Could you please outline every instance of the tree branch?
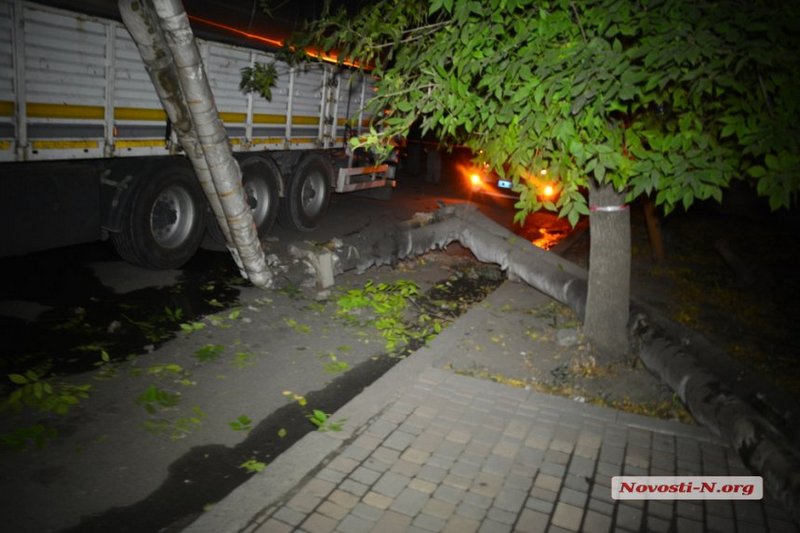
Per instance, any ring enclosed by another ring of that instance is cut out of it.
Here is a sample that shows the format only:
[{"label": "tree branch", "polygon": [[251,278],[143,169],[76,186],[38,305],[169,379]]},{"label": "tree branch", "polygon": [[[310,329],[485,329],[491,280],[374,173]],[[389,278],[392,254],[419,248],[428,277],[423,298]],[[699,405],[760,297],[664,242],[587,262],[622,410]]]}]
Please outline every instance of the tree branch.
[{"label": "tree branch", "polygon": [[447,25],[449,21],[446,22],[438,23],[425,26],[402,32],[405,35],[412,35],[412,33],[425,30],[426,33],[419,35],[414,35],[410,37],[407,37],[396,42],[389,42],[371,46],[372,50],[385,48],[401,44],[405,44],[419,40],[434,33],[442,26]]},{"label": "tree branch", "polygon": [[586,34],[581,22],[581,20],[575,4],[574,2],[570,2],[570,5],[573,12],[577,23],[581,32],[584,42],[588,42]]}]

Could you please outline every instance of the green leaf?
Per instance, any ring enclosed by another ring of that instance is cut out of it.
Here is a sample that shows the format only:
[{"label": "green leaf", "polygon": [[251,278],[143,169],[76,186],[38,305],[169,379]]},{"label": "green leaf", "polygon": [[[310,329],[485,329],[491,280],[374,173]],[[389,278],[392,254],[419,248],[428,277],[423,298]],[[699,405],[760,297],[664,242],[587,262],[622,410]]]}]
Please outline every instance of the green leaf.
[{"label": "green leaf", "polygon": [[28,379],[24,376],[19,374],[9,374],[8,376],[10,380],[14,383],[19,385],[23,385],[28,383]]}]

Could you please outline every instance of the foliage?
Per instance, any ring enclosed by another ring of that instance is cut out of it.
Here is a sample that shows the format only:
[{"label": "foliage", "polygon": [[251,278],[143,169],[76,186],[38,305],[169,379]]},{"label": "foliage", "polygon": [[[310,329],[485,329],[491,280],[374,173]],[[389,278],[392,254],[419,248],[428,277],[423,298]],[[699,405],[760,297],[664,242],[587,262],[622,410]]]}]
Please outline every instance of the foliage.
[{"label": "foliage", "polygon": [[161,416],[152,416],[145,421],[143,425],[144,429],[153,433],[160,434],[166,434],[174,441],[185,437],[192,432],[195,431],[201,427],[207,415],[202,410],[199,406],[193,406],[191,415],[182,417],[172,418]]},{"label": "foliage", "polygon": [[147,368],[146,373],[157,378],[164,378],[173,380],[175,382],[187,386],[194,385],[197,383],[190,379],[190,372],[180,365],[173,363],[166,363],[168,364],[154,365]]},{"label": "foliage", "polygon": [[335,421],[330,420],[330,415],[320,410],[315,409],[307,416],[311,423],[318,427],[318,431],[322,432],[331,431],[341,431],[346,420],[347,419],[342,419]]},{"label": "foliage", "polygon": [[245,469],[249,473],[256,473],[261,472],[267,467],[266,463],[259,461],[254,458],[251,458],[242,463],[239,467]]},{"label": "foliage", "polygon": [[234,321],[240,318],[241,310],[242,309],[236,308],[226,313],[221,313],[209,315],[206,317],[210,323],[214,326],[226,329],[232,326],[225,321],[227,320]]},{"label": "foliage", "polygon": [[194,322],[181,323],[179,326],[184,333],[190,333],[198,331],[201,329],[205,328],[206,324],[202,322],[196,321],[192,321]]},{"label": "foliage", "polygon": [[[313,409],[309,412],[306,412],[305,415],[309,420],[313,424],[317,427],[319,431],[341,431],[346,419],[334,421],[329,419],[329,415],[322,411],[317,409]],[[287,390],[281,394],[287,398],[298,403],[299,407],[307,407],[307,402],[306,397]],[[278,432],[278,437],[283,438],[287,435],[286,430],[282,428]]]},{"label": "foliage", "polygon": [[164,311],[168,319],[173,322],[179,322],[183,317],[183,308],[176,308],[164,307]]},{"label": "foliage", "polygon": [[391,352],[408,344],[412,341],[424,341],[439,333],[442,328],[442,320],[425,313],[420,314],[414,322],[407,318],[408,307],[419,294],[419,288],[413,281],[399,280],[392,283],[374,283],[370,281],[365,284],[363,289],[351,289],[336,301],[338,306],[337,316],[354,325],[372,325],[379,331],[386,341],[386,349]]},{"label": "foliage", "polygon": [[207,415],[199,406],[193,406],[189,415],[181,416],[169,415],[168,412],[176,412],[181,400],[181,392],[170,392],[151,383],[135,401],[146,410],[149,416],[143,424],[144,429],[152,433],[168,435],[171,440],[177,440],[183,438],[201,427]]},{"label": "foliage", "polygon": [[251,67],[245,67],[241,69],[241,75],[240,90],[247,92],[257,92],[264,98],[268,100],[272,100],[272,88],[276,86],[277,72],[274,64],[267,64],[257,63]]},{"label": "foliage", "polygon": [[253,354],[246,352],[236,352],[234,356],[232,363],[235,367],[241,369],[255,364],[253,360]]},{"label": "foliage", "polygon": [[305,334],[310,333],[311,327],[305,324],[298,323],[295,319],[285,318],[284,319],[285,324],[296,332],[298,333]]},{"label": "foliage", "polygon": [[293,401],[297,402],[299,406],[303,407],[307,405],[307,401],[305,397],[288,390],[282,392],[283,396]]},{"label": "foliage", "polygon": [[44,447],[46,440],[55,438],[58,434],[56,429],[47,427],[41,424],[33,424],[35,425],[17,429],[10,433],[2,436],[1,440],[3,447],[16,451],[22,451],[27,450],[29,446],[33,445],[36,449],[40,449]]},{"label": "foliage", "polygon": [[194,355],[197,360],[201,362],[207,362],[215,360],[222,354],[225,348],[221,345],[213,344],[206,344],[206,345],[195,351]]},{"label": "foliage", "polygon": [[150,414],[156,414],[159,410],[177,406],[180,401],[181,393],[173,393],[162,389],[151,383],[145,390],[136,400],[136,404],[141,406]]},{"label": "foliage", "polygon": [[92,385],[72,385],[61,383],[53,383],[52,380],[43,379],[44,376],[33,370],[29,370],[22,374],[9,374],[9,378],[14,384],[18,385],[0,405],[0,409],[10,409],[18,411],[25,407],[33,408],[41,412],[48,412],[60,415],[66,415],[72,406],[79,404],[80,400],[88,398]]},{"label": "foliage", "polygon": [[[649,0],[633,3],[622,0],[550,1],[518,0],[457,1],[449,0],[382,0],[353,15],[343,10],[328,15],[296,35],[293,50],[319,45],[326,50],[339,49],[339,58],[370,66],[378,84],[371,105],[381,119],[363,139],[353,139],[354,145],[387,146],[386,140],[406,133],[419,118],[423,133],[432,132],[446,143],[462,142],[501,176],[510,176],[519,195],[517,220],[544,206],[565,216],[573,223],[590,211],[581,190],[593,180],[627,192],[628,202],[641,194],[653,194],[666,211],[710,198],[718,200],[732,179],[751,179],[773,208],[790,207],[800,186],[800,86],[800,65],[795,56],[800,43],[800,3],[766,0],[761,2]],[[558,201],[542,203],[536,192],[538,174],[543,169],[560,181]]]},{"label": "foliage", "polygon": [[237,419],[227,424],[235,431],[242,431],[249,432],[252,428],[252,420],[245,415],[240,415]]},{"label": "foliage", "polygon": [[350,366],[347,362],[339,360],[337,356],[333,353],[328,353],[320,356],[328,360],[323,363],[323,369],[325,373],[332,374],[337,374],[349,370]]},{"label": "foliage", "polygon": [[111,379],[117,376],[117,368],[112,362],[109,353],[103,348],[96,346],[87,346],[86,349],[98,349],[100,352],[100,360],[95,362],[94,365],[97,369],[93,377],[98,380],[102,380]]}]

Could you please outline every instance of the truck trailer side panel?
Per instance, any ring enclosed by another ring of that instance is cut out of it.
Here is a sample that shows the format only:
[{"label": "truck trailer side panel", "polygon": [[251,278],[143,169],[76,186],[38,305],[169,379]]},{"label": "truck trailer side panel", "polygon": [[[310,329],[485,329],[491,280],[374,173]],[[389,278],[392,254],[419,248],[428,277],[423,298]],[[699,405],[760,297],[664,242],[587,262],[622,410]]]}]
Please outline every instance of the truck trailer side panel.
[{"label": "truck trailer side panel", "polygon": [[[19,0],[0,0],[0,192],[4,208],[0,255],[16,254],[94,240],[125,231],[139,193],[157,169],[163,177],[165,167],[182,174],[186,163],[134,43],[124,26],[118,22]],[[308,188],[291,185],[294,178],[318,187],[321,182],[310,179],[297,169],[323,168],[325,194],[390,185],[391,171],[387,166],[359,166],[345,152],[347,137],[358,134],[374,118],[365,111],[365,104],[372,91],[372,80],[361,72],[318,62],[292,68],[264,50],[197,40],[216,103],[237,159],[249,164],[245,187],[254,194],[250,205],[266,217],[256,225],[267,229],[280,201],[283,222],[302,230],[312,229],[321,213],[305,215],[300,195],[308,195]],[[256,63],[273,63],[279,75],[270,100],[240,90],[241,70]],[[139,209],[142,215],[169,221],[173,215],[157,214],[152,210]],[[205,220],[205,205],[186,211]],[[78,173],[63,161],[84,161]],[[258,196],[272,202],[270,209],[257,205]],[[328,201],[308,204],[324,211]],[[313,166],[305,162],[309,157],[321,162]],[[54,219],[62,226],[47,230]],[[50,221],[43,219],[41,213],[53,213]],[[264,195],[269,193],[281,196],[269,200]],[[157,195],[162,209],[165,196]],[[148,228],[147,222],[137,221],[140,227]]]}]

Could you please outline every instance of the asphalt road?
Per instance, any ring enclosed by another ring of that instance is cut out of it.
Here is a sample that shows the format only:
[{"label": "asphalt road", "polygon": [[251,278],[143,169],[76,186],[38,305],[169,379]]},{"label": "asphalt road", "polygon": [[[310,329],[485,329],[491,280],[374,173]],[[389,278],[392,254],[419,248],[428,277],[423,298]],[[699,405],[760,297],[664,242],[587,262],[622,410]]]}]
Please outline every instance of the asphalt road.
[{"label": "asphalt road", "polygon": [[[0,499],[5,531],[134,531],[179,530],[186,519],[223,496],[250,476],[240,465],[247,460],[267,463],[312,428],[305,415],[311,407],[331,413],[393,365],[377,332],[342,325],[335,317],[336,303],[315,300],[314,294],[292,291],[265,292],[241,282],[226,252],[202,252],[180,271],[154,272],[133,267],[117,259],[107,244],[98,243],[3,261],[6,276],[0,301],[0,319],[6,340],[5,374],[46,364],[61,376],[51,381],[58,391],[70,386],[92,385],[91,395],[63,416],[2,413],[0,434],[14,437],[35,429],[34,422],[59,431],[40,448],[22,452],[0,451],[0,488],[7,497]],[[348,195],[335,197],[326,220],[317,231],[302,234],[277,227],[268,246],[280,255],[288,243],[300,239],[322,242],[372,226],[406,220],[416,212],[436,210],[441,203],[472,201],[456,177],[447,175],[441,184],[407,178],[388,202]],[[448,276],[447,266],[433,261],[400,273],[387,269],[336,279],[339,287],[360,287],[368,279],[412,279],[424,288]],[[560,232],[560,223],[548,214],[519,231],[527,237]],[[514,213],[510,203],[481,202],[481,209],[498,222],[510,224]]]}]

